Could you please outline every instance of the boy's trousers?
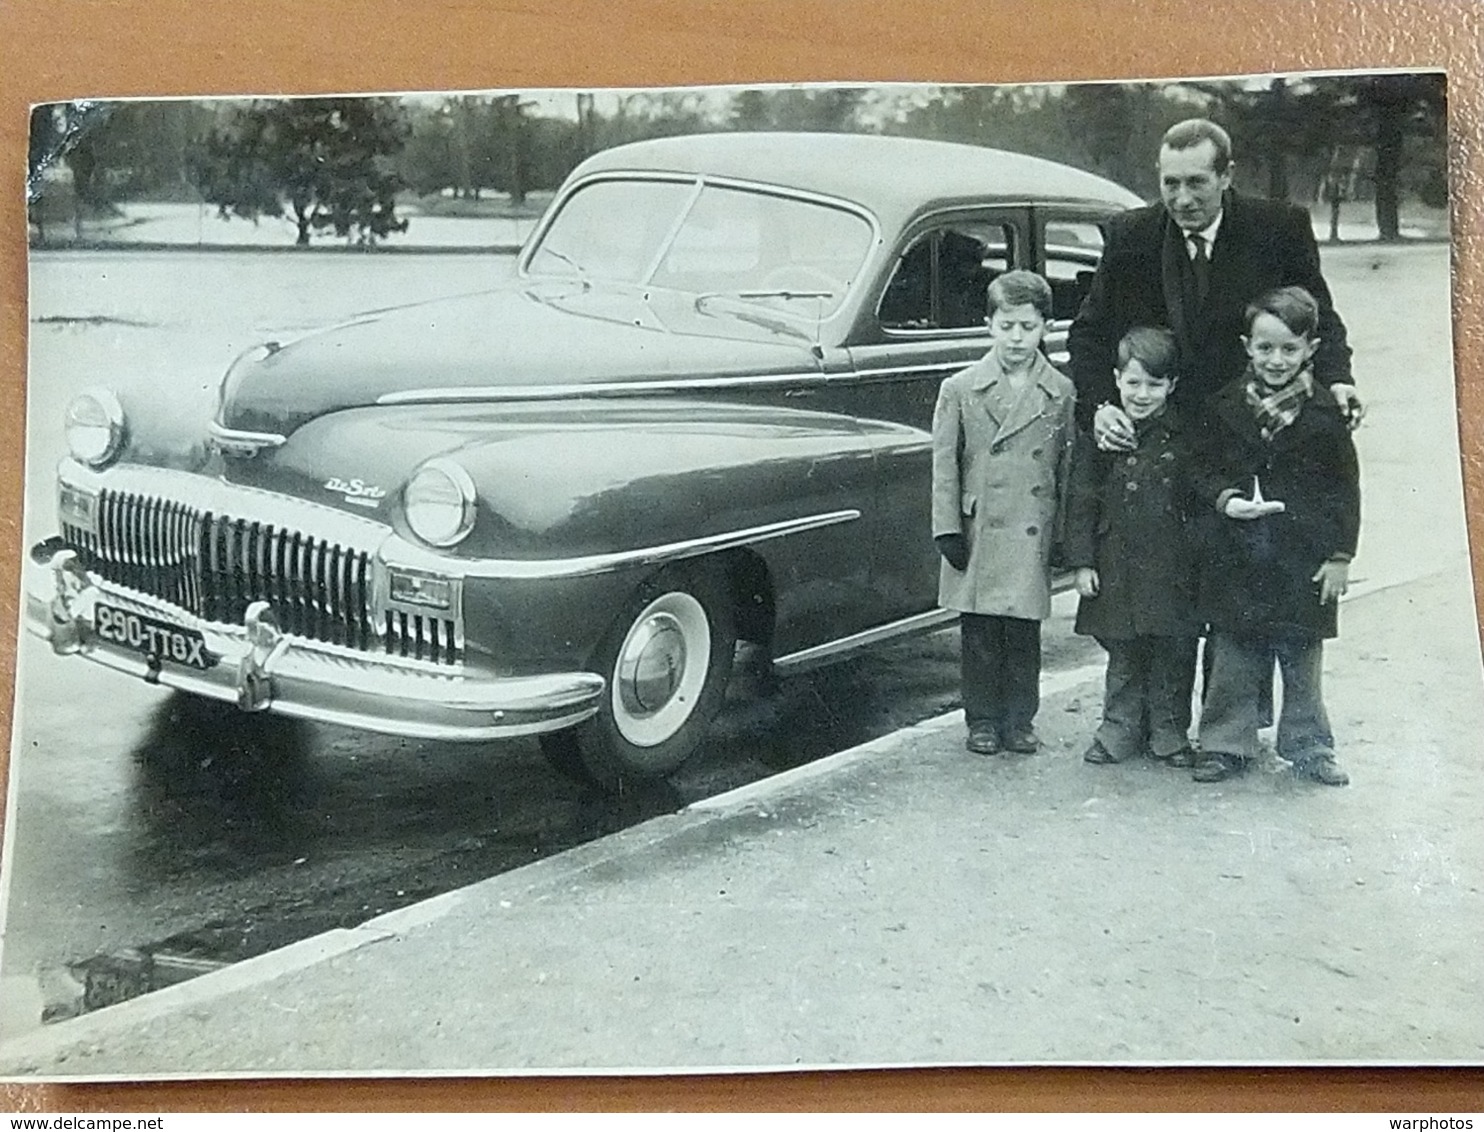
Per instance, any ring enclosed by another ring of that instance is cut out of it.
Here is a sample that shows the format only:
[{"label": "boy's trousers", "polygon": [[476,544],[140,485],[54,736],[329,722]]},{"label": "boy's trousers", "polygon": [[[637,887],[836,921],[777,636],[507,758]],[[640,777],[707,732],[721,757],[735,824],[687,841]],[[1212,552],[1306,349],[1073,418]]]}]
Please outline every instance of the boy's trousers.
[{"label": "boy's trousers", "polygon": [[1129,639],[1098,639],[1108,653],[1102,720],[1094,737],[1111,756],[1118,761],[1142,755],[1146,750],[1156,758],[1167,758],[1188,748],[1198,638],[1141,636]]},{"label": "boy's trousers", "polygon": [[960,615],[961,637],[961,688],[966,722],[971,731],[977,727],[994,728],[1003,736],[1030,729],[1039,707],[1039,684],[1041,661],[1041,621],[964,612]]},{"label": "boy's trousers", "polygon": [[[1274,696],[1275,658],[1270,658],[1270,662],[1264,669],[1257,684],[1259,727],[1271,726],[1274,721]],[[1213,650],[1209,644],[1201,652],[1202,700],[1203,704],[1211,681]]]},{"label": "boy's trousers", "polygon": [[1282,705],[1278,719],[1277,752],[1290,762],[1299,763],[1333,753],[1333,737],[1322,697],[1323,641],[1315,639],[1243,638],[1213,629],[1206,646],[1213,651],[1211,683],[1203,703],[1199,735],[1202,752],[1253,760],[1258,754],[1259,705],[1258,682],[1269,676],[1274,656],[1282,677]]}]

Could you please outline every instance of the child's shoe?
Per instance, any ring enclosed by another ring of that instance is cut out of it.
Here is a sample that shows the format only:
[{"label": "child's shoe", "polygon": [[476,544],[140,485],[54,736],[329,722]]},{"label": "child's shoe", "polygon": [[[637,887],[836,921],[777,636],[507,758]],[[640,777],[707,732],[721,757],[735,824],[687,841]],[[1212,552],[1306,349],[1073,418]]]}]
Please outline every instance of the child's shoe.
[{"label": "child's shoe", "polygon": [[996,732],[993,728],[985,726],[978,726],[970,729],[965,748],[972,753],[983,755],[994,755],[1000,751],[1000,743]]},{"label": "child's shoe", "polygon": [[1246,760],[1237,756],[1213,753],[1206,753],[1194,767],[1192,775],[1194,781],[1206,783],[1219,782],[1242,772],[1246,769]]},{"label": "child's shoe", "polygon": [[1326,785],[1335,786],[1343,786],[1349,783],[1348,775],[1337,763],[1332,755],[1325,754],[1296,764],[1294,770],[1300,775]]},{"label": "child's shoe", "polygon": [[1099,741],[1095,739],[1083,754],[1083,762],[1100,765],[1114,764],[1120,761]]},{"label": "child's shoe", "polygon": [[1190,769],[1196,766],[1198,760],[1195,753],[1191,748],[1187,747],[1164,756],[1155,755],[1151,756],[1158,762],[1169,767],[1181,769]]},{"label": "child's shoe", "polygon": [[1028,728],[1010,732],[1004,739],[1002,745],[1005,750],[1016,753],[1027,754],[1033,753],[1038,750],[1040,744],[1038,738],[1033,730]]}]

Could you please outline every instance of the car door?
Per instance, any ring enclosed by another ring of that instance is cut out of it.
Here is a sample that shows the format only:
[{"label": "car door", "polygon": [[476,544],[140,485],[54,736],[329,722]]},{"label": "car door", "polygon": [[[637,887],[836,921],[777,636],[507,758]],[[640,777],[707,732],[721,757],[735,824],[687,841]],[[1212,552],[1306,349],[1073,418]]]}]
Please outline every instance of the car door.
[{"label": "car door", "polygon": [[871,583],[879,621],[890,621],[932,609],[936,599],[937,555],[930,536],[931,424],[939,387],[946,377],[983,356],[988,347],[986,288],[998,274],[1033,263],[1029,208],[954,209],[926,216],[906,230],[883,270],[849,348],[852,371],[827,378],[823,395],[832,410],[904,425],[902,443],[877,451],[876,501],[871,542]]},{"label": "car door", "polygon": [[1107,214],[1068,206],[1036,208],[1032,230],[1034,236],[1037,268],[1051,285],[1053,311],[1044,345],[1049,358],[1065,373],[1070,368],[1067,344],[1070,327],[1090,287],[1105,244]]}]

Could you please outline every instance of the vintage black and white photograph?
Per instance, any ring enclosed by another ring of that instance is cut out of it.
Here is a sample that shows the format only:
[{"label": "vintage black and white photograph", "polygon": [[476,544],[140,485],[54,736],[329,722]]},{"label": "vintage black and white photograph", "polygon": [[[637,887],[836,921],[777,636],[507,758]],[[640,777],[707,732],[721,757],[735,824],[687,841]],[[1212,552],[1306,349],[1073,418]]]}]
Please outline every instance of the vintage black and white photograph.
[{"label": "vintage black and white photograph", "polygon": [[1061,85],[841,84],[70,101],[34,106],[30,122],[27,436],[20,638],[0,898],[0,1076],[10,1080],[367,1074],[639,1073],[930,1065],[1467,1064],[1483,1063],[1484,683],[1465,523],[1452,345],[1445,74],[1386,70]]}]

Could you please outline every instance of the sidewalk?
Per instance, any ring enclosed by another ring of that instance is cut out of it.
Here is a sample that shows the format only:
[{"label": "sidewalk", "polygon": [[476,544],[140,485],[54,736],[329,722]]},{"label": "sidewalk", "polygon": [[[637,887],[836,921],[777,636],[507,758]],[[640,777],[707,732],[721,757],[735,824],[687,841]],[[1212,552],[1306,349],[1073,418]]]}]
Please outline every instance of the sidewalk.
[{"label": "sidewalk", "polygon": [[1035,756],[980,758],[963,752],[961,720],[950,716],[408,909],[23,1037],[0,1049],[0,1076],[25,1078],[568,1070],[587,1071],[1028,1062],[1479,1062],[1483,1060],[1484,844],[1477,821],[1484,808],[1484,686],[1466,572],[1459,569],[1356,598],[1342,612],[1342,637],[1329,648],[1329,704],[1352,786],[1337,790],[1298,780],[1277,765],[1213,787],[1147,763],[1093,768],[1079,759],[1098,713],[1098,683],[1086,680],[1047,696],[1039,724],[1046,748]]}]

